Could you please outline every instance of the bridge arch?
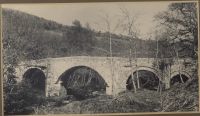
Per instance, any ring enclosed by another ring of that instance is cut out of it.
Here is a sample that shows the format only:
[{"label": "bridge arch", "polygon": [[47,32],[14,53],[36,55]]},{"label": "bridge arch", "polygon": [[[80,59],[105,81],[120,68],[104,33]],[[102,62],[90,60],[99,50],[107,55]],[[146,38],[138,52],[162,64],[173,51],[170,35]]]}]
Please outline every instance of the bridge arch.
[{"label": "bridge arch", "polygon": [[[157,86],[158,88],[159,82],[163,81],[160,79],[160,75],[159,72],[155,69],[151,67],[141,66],[140,67],[134,68],[132,72],[134,74],[132,75],[136,77],[136,76],[137,70],[138,72],[139,80],[140,82],[140,86],[147,89],[154,90],[158,89]],[[132,82],[131,73],[130,73],[128,78],[126,82],[126,87],[128,90],[133,89],[132,84]],[[138,84],[136,80],[136,78],[135,78],[136,87]]]},{"label": "bridge arch", "polygon": [[76,88],[85,89],[83,90],[97,91],[106,92],[106,87],[108,87],[107,83],[104,79],[102,75],[96,70],[95,69],[88,66],[81,65],[79,66],[74,66],[67,69],[59,76],[56,82],[56,85],[59,81],[61,85],[61,89],[60,92],[64,92],[65,93],[60,93],[60,95],[72,94],[71,90],[73,93]]},{"label": "bridge arch", "polygon": [[174,85],[176,82],[181,83],[182,82],[180,76],[180,74],[184,83],[191,78],[190,74],[185,71],[179,71],[181,72],[177,71],[175,71],[171,73],[170,80],[170,85]]},{"label": "bridge arch", "polygon": [[45,95],[46,79],[45,73],[40,69],[35,67],[30,67],[32,68],[28,68],[24,73],[22,77],[23,77],[23,81],[28,82],[26,83],[30,84],[31,88],[35,89],[39,91],[43,94]]}]

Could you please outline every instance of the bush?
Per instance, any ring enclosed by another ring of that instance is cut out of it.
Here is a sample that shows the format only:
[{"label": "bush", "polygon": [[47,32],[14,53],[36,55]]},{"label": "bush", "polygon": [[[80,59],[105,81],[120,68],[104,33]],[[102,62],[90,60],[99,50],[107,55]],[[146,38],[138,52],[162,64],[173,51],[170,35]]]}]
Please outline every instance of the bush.
[{"label": "bush", "polygon": [[43,105],[41,104],[45,103],[45,97],[41,92],[41,91],[33,89],[27,84],[23,82],[20,83],[11,87],[13,88],[11,93],[11,91],[8,91],[11,86],[5,86],[5,93],[4,100],[4,104],[5,114],[28,114],[32,112],[33,112],[33,107],[36,106]]},{"label": "bush", "polygon": [[173,86],[170,90],[164,92],[163,96],[162,94],[163,103],[162,107],[162,111],[168,112],[181,111],[198,111],[199,103],[198,85],[198,79],[194,78],[195,79],[190,80],[187,82],[183,84],[177,84]]}]

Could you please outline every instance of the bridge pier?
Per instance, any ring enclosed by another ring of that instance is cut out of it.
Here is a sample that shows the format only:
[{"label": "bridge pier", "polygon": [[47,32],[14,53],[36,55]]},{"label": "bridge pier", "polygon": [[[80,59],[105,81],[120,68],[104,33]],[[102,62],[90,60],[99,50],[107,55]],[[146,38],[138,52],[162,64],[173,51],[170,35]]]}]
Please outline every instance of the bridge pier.
[{"label": "bridge pier", "polygon": [[109,86],[110,87],[106,87],[106,94],[108,95],[112,95],[112,88]]},{"label": "bridge pier", "polygon": [[170,77],[166,77],[164,82],[165,84],[165,89],[169,89],[170,87]]}]

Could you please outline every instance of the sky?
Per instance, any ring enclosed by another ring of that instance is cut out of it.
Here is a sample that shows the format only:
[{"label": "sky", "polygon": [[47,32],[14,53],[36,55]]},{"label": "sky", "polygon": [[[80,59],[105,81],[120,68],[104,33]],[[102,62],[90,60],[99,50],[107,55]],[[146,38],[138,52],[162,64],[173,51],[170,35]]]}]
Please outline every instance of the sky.
[{"label": "sky", "polygon": [[72,25],[72,22],[76,19],[80,21],[83,26],[87,23],[89,23],[91,28],[98,30],[104,31],[107,30],[105,21],[102,17],[108,16],[109,18],[108,19],[110,23],[111,27],[111,31],[117,33],[121,33],[126,34],[126,32],[122,32],[122,30],[118,29],[114,30],[120,16],[121,18],[123,13],[122,13],[120,9],[127,9],[131,17],[136,17],[135,24],[140,33],[140,38],[143,39],[148,39],[153,30],[154,30],[157,23],[156,21],[153,21],[156,14],[163,11],[167,10],[167,8],[170,3],[171,2],[110,2],[104,3],[100,2],[102,3],[71,3],[43,4],[45,3],[39,4],[5,4],[1,6],[4,8],[8,8],[17,10],[21,11],[47,19],[52,20],[65,25]]}]

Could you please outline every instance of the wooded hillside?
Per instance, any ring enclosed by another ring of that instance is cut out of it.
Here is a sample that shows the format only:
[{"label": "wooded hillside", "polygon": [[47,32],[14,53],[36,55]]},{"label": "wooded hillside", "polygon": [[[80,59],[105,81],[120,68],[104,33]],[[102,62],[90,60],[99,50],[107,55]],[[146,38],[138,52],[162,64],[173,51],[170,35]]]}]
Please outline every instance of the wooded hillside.
[{"label": "wooded hillside", "polygon": [[[98,32],[90,28],[84,27],[81,25],[80,21],[76,20],[72,22],[73,26],[70,26],[59,24],[53,21],[48,20],[22,12],[9,9],[3,9],[3,42],[5,63],[9,63],[14,64],[20,61],[32,59],[38,59],[50,57],[55,57],[74,56],[78,55],[101,56],[109,56],[109,38],[107,33]],[[112,34],[112,42],[113,56],[127,57],[129,53],[129,48],[130,44],[129,39],[127,36]],[[145,39],[134,39],[137,51],[137,57],[155,57],[156,47],[156,41],[152,40]]]}]

